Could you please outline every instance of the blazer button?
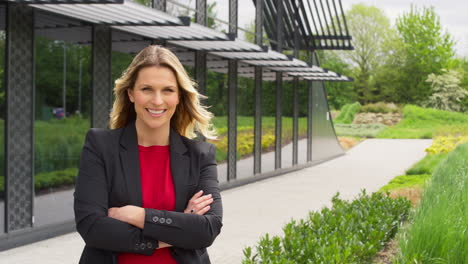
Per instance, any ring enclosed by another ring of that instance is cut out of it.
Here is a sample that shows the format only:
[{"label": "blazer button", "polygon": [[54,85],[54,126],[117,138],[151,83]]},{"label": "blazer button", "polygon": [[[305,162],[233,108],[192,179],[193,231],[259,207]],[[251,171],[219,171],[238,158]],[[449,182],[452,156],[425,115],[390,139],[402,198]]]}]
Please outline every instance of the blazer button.
[{"label": "blazer button", "polygon": [[153,243],[149,242],[147,243],[147,247],[151,249],[152,248],[152,244]]},{"label": "blazer button", "polygon": [[165,221],[166,219],[161,217],[159,220],[159,221],[161,224],[165,223]]},{"label": "blazer button", "polygon": [[172,222],[172,219],[171,218],[167,218],[166,221],[166,222],[169,226]]},{"label": "blazer button", "polygon": [[159,218],[156,216],[155,216],[152,218],[153,222],[158,222]]},{"label": "blazer button", "polygon": [[143,251],[146,247],[145,243],[142,243],[140,247],[141,247],[141,248]]}]

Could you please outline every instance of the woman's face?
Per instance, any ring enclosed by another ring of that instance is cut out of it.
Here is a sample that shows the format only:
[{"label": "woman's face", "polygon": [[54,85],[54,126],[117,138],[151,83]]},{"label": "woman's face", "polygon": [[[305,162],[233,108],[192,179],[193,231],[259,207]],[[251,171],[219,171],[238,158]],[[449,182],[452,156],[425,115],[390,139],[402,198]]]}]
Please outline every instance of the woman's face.
[{"label": "woman's face", "polygon": [[170,120],[175,112],[177,104],[179,103],[179,90],[176,76],[170,68],[162,66],[151,66],[140,69],[133,89],[128,89],[128,94],[130,101],[134,103],[134,105],[137,117],[136,122],[138,126],[144,129],[154,130],[165,129],[170,129]]}]

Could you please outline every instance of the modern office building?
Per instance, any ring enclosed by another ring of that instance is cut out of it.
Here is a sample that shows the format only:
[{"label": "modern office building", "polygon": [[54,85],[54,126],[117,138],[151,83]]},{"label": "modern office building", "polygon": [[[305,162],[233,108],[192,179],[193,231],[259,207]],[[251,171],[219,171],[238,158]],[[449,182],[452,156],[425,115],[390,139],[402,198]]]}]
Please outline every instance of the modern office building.
[{"label": "modern office building", "polygon": [[[220,185],[224,189],[307,167],[343,154],[335,134],[330,116],[324,83],[330,81],[351,81],[351,79],[320,67],[316,52],[328,49],[352,49],[351,42],[340,0],[225,0],[207,4],[207,0],[186,1],[182,0],[143,0],[137,2],[126,0],[0,0],[0,251],[74,230],[73,207],[73,186],[85,133],[91,127],[107,127],[113,97],[112,92],[113,82],[130,62],[131,56],[148,45],[155,44],[166,46],[175,52],[197,83],[201,93],[209,96],[204,102],[216,116],[215,124],[219,129],[219,139],[216,143]],[[239,27],[240,14],[249,13],[253,14],[251,28],[246,30]]]}]

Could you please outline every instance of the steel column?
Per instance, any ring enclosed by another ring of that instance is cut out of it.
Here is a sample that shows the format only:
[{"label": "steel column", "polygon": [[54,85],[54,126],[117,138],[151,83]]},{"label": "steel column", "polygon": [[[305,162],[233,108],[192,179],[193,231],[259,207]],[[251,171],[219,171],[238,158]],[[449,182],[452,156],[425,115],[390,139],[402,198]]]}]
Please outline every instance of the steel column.
[{"label": "steel column", "polygon": [[[298,121],[299,115],[298,117],[299,107],[298,94],[299,78],[294,76],[293,81],[293,133],[292,164],[293,166],[298,164],[298,141],[299,135]],[[300,24],[297,20],[299,17],[299,11],[296,5],[294,11],[294,17],[292,22],[294,29],[294,57],[299,58],[299,51],[301,47],[299,40],[299,24]]]},{"label": "steel column", "polygon": [[236,60],[229,60],[228,63],[228,121],[228,162],[227,166],[228,172],[228,181],[236,179],[237,175],[236,169],[237,155],[237,68],[238,64]]},{"label": "steel column", "polygon": [[[229,60],[228,63],[228,147],[227,176],[228,182],[237,178],[237,117],[237,94],[238,62],[235,60]],[[229,0],[229,33],[237,34],[237,16],[238,0]]]},{"label": "steel column", "polygon": [[293,142],[292,161],[292,165],[297,165],[298,163],[298,136],[299,138],[298,131],[298,118],[299,107],[298,92],[299,78],[294,76],[293,81]]},{"label": "steel column", "polygon": [[152,7],[161,11],[166,12],[167,8],[167,1],[165,0],[152,0]]},{"label": "steel column", "polygon": [[5,227],[6,233],[30,227],[34,224],[33,209],[34,185],[33,179],[34,171],[34,128],[35,68],[34,19],[34,12],[32,8],[24,5],[20,5],[9,3],[7,7],[6,44],[6,100],[5,145],[5,171],[6,175],[5,184]]},{"label": "steel column", "polygon": [[94,25],[93,28],[92,63],[92,87],[93,93],[92,108],[91,125],[92,127],[107,128],[108,126],[109,116],[111,108],[112,97],[111,72],[111,51],[112,47],[111,30],[109,26],[103,25]]},{"label": "steel column", "polygon": [[[261,145],[262,137],[262,75],[263,71],[262,67],[255,66],[255,71],[254,81],[255,85],[255,98],[254,121],[254,174],[261,174],[261,161],[262,143]],[[263,0],[256,0],[255,37],[255,42],[258,46],[263,44],[263,28],[262,30],[263,22]]]},{"label": "steel column", "polygon": [[[282,85],[282,77],[283,77],[281,72],[276,72],[276,107],[275,130],[275,169],[281,168],[282,136],[282,100],[283,96]],[[283,23],[282,19],[283,13],[283,7],[282,0],[276,0],[277,15],[276,19],[277,39],[277,51],[281,53],[283,48]]]},{"label": "steel column", "polygon": [[[207,53],[204,51],[195,51],[195,79],[198,85],[198,89],[199,93],[206,95],[206,83],[207,61]],[[196,0],[196,23],[207,26],[207,5],[206,0]]]},{"label": "steel column", "polygon": [[307,160],[308,162],[312,161],[312,125],[313,119],[312,121],[313,115],[313,85],[312,81],[307,81],[308,98],[307,115]]}]

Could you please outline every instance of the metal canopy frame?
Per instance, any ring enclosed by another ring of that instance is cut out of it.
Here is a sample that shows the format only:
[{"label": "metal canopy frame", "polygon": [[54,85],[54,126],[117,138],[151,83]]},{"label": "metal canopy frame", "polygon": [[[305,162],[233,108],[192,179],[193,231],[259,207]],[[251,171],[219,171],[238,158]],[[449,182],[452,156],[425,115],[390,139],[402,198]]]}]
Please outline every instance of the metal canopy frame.
[{"label": "metal canopy frame", "polygon": [[[30,6],[38,9],[36,29],[39,35],[86,44],[91,43],[91,24],[109,25],[113,31],[112,38],[114,50],[132,53],[152,43],[154,39],[165,40],[167,44],[184,49],[188,51],[205,52],[223,59],[239,61],[238,70],[240,77],[254,78],[254,66],[263,67],[265,80],[274,80],[273,72],[282,72],[285,80],[289,80],[293,77],[303,77],[334,81],[349,81],[349,78],[332,74],[321,75],[313,74],[305,75],[301,73],[324,73],[326,70],[297,59],[269,49],[267,47],[236,39],[233,34],[228,34],[217,31],[196,23],[187,23],[186,19],[176,18],[161,11],[138,4],[126,1],[105,1],[98,4],[94,2],[90,4],[87,0],[64,4],[59,1],[45,1],[36,0],[31,2]],[[207,59],[207,68],[219,72],[227,72],[228,62],[213,62],[213,56]],[[188,65],[194,65],[195,57],[194,53],[188,61]],[[265,10],[273,6],[265,0]],[[283,11],[287,18],[290,10],[286,7]],[[287,25],[285,27],[286,39],[290,39],[287,34],[288,27],[293,29]],[[268,24],[268,19],[266,15],[265,20]],[[242,69],[249,66],[249,70]],[[288,20],[284,23],[293,23]]]},{"label": "metal canopy frame", "polygon": [[63,16],[78,19],[90,23],[104,25],[122,26],[127,25],[146,25],[169,26],[181,26],[188,25],[189,20],[182,18],[177,18],[155,9],[149,8],[139,4],[128,1],[122,1],[118,4],[100,3],[92,3],[94,4],[85,3],[49,4],[36,4],[35,1],[29,6],[42,10],[54,13]]},{"label": "metal canopy frame", "polygon": [[[278,9],[282,11],[283,33],[283,49],[294,49],[295,45],[294,40],[294,31],[297,29],[300,47],[311,50],[330,49],[338,49],[342,50],[353,49],[351,43],[351,39],[344,15],[341,0],[287,0],[281,1],[281,6],[277,6],[277,0],[264,0],[265,31],[270,39],[276,39],[277,33],[277,28],[276,19],[278,15]],[[281,43],[273,43],[274,47]],[[258,0],[254,0],[255,5]]]}]

